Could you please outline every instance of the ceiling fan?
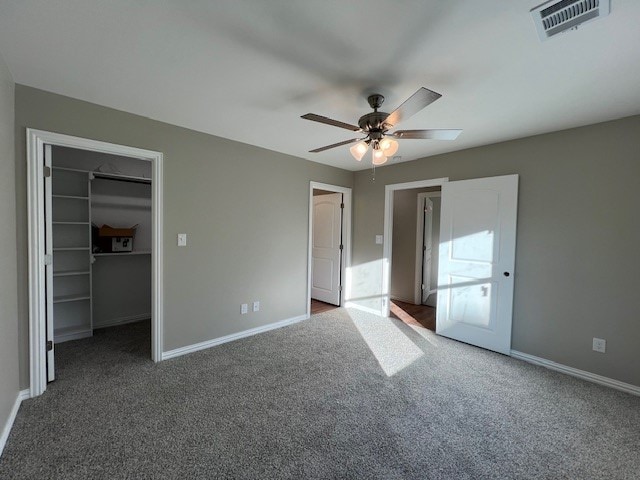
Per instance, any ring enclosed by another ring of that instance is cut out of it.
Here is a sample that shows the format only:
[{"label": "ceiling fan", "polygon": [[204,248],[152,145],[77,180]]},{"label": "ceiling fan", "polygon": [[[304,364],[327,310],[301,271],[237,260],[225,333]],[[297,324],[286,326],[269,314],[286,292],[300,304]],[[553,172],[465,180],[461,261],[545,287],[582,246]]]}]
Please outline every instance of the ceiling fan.
[{"label": "ceiling fan", "polygon": [[378,111],[384,101],[384,96],[380,94],[371,94],[367,99],[370,106],[374,111],[363,115],[358,121],[358,126],[346,123],[316,114],[309,113],[301,116],[301,118],[366,134],[361,138],[356,138],[311,150],[310,153],[317,153],[340,146],[357,143],[350,148],[350,152],[357,161],[361,161],[371,145],[372,151],[372,165],[381,165],[387,162],[388,158],[394,155],[398,149],[398,142],[394,139],[428,139],[455,140],[463,130],[457,129],[398,130],[392,132],[388,132],[399,123],[413,115],[441,97],[443,95],[422,87],[390,114]]}]

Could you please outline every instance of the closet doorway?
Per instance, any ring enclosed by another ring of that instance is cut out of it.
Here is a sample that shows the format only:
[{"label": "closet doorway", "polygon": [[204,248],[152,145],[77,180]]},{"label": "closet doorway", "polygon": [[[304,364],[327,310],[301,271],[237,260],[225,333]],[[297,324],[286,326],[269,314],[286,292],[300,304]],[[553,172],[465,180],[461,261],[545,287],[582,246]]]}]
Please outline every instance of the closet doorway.
[{"label": "closet doorway", "polygon": [[30,358],[31,397],[43,393],[47,383],[55,379],[55,356],[56,344],[92,336],[96,330],[142,320],[151,321],[151,333],[142,334],[141,341],[151,343],[151,358],[159,362],[162,354],[162,281],[161,259],[162,153],[28,129],[29,258]]}]

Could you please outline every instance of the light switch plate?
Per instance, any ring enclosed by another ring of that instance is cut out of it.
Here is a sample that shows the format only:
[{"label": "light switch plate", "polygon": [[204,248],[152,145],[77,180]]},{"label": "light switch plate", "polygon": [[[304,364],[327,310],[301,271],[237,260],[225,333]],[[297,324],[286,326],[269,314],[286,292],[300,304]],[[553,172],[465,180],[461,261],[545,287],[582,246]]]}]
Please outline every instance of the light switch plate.
[{"label": "light switch plate", "polygon": [[375,238],[375,243],[380,245],[383,244],[383,235],[376,235]]},{"label": "light switch plate", "polygon": [[185,233],[179,233],[177,236],[177,245],[180,246],[186,246],[187,244],[187,234]]},{"label": "light switch plate", "polygon": [[254,301],[253,304],[253,312],[256,312],[260,310],[260,302],[258,301]]},{"label": "light switch plate", "polygon": [[248,312],[248,304],[241,304],[241,314],[247,314]]}]

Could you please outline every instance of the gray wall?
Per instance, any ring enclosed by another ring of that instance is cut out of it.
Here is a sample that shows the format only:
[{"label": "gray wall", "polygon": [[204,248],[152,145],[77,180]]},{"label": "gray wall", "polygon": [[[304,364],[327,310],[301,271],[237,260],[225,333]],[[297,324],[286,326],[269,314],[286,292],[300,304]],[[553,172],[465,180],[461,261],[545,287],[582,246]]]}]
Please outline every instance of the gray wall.
[{"label": "gray wall", "polygon": [[18,369],[18,336],[17,321],[18,317],[16,287],[16,241],[14,164],[14,82],[3,59],[0,55],[0,226],[0,388],[0,432],[3,428],[19,392]]},{"label": "gray wall", "polygon": [[[306,310],[309,180],[351,187],[354,173],[190,130],[16,84],[16,169],[17,203],[20,349],[22,386],[28,386],[27,255],[25,129],[29,127],[164,152],[164,231],[165,351],[215,338],[304,314]],[[261,312],[240,315],[240,304],[261,301]],[[176,233],[188,233],[189,246],[176,247]]]},{"label": "gray wall", "polygon": [[[357,172],[355,180],[353,272],[354,278],[353,296],[366,306],[376,308],[380,306],[382,245],[375,245],[374,236],[383,230],[385,185],[416,180],[446,177],[455,180],[518,173],[520,176],[512,349],[640,386],[640,364],[638,353],[640,342],[640,298],[638,294],[640,255],[640,224],[637,211],[640,180],[640,115],[616,121],[486,146],[377,169],[375,183],[368,171]],[[592,351],[592,337],[606,338],[607,354],[600,354]]]}]

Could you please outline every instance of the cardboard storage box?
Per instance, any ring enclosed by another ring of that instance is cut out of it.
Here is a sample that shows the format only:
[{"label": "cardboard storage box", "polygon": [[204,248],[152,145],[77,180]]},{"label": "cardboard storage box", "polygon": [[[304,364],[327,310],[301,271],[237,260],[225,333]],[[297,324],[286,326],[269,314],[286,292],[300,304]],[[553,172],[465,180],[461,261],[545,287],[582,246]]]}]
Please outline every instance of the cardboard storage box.
[{"label": "cardboard storage box", "polygon": [[107,253],[116,252],[129,252],[133,251],[133,242],[137,225],[129,228],[115,228],[108,225],[104,225],[100,227],[93,226],[94,253],[101,252]]}]

